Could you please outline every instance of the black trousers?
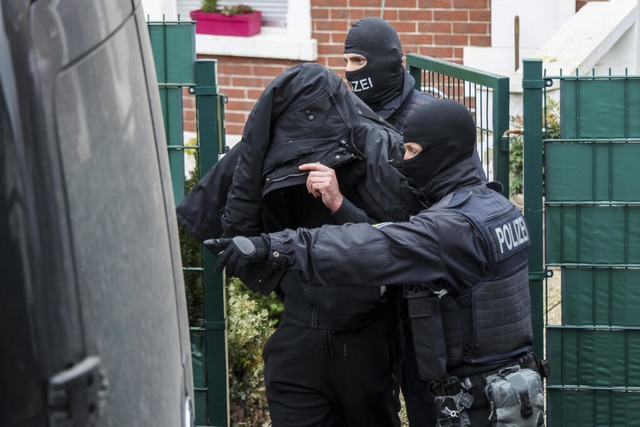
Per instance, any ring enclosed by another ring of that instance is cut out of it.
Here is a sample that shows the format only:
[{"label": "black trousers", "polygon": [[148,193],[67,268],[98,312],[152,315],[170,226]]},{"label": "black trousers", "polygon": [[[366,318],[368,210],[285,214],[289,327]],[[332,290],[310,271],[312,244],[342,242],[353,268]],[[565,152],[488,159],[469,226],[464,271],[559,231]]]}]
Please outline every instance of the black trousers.
[{"label": "black trousers", "polygon": [[265,345],[264,352],[266,393],[273,427],[400,427],[399,381],[402,344],[403,340],[400,325],[396,317],[380,319],[362,328],[351,331],[335,331],[313,328],[287,316],[285,312],[278,328]]}]

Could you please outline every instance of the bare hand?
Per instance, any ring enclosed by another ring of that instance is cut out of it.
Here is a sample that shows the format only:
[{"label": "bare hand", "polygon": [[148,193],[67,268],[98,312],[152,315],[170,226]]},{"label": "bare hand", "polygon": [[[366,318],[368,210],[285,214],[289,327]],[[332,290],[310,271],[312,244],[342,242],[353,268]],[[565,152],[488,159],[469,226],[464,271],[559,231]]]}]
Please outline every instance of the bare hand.
[{"label": "bare hand", "polygon": [[323,204],[333,212],[339,209],[343,201],[343,196],[340,191],[338,182],[334,170],[320,163],[310,163],[299,166],[300,171],[309,171],[309,175],[306,184],[308,192],[315,197],[322,197]]}]

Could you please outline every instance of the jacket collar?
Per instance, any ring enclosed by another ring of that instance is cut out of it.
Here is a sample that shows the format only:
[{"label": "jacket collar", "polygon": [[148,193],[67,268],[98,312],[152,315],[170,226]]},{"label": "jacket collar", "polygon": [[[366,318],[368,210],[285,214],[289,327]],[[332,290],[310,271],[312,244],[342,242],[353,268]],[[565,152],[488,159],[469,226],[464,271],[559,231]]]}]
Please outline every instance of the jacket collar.
[{"label": "jacket collar", "polygon": [[477,164],[472,157],[459,162],[442,173],[419,190],[419,194],[429,206],[433,205],[450,193],[454,191],[462,188],[474,186],[485,183],[486,181],[479,172]]}]

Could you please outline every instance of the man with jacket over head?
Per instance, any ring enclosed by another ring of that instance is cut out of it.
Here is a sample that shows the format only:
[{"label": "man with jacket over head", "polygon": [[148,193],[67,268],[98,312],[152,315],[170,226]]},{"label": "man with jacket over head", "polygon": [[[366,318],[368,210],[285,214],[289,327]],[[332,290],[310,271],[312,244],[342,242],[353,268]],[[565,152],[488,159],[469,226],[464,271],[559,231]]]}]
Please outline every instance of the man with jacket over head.
[{"label": "man with jacket over head", "polygon": [[[326,67],[313,63],[303,63],[292,67],[273,80],[265,90],[251,112],[237,150],[236,166],[227,188],[200,188],[207,200],[225,201],[222,209],[205,210],[191,192],[178,209],[188,221],[181,221],[193,234],[201,238],[259,234],[288,228],[311,227],[363,220],[350,214],[364,212],[364,217],[377,221],[405,220],[420,208],[415,193],[396,166],[403,158],[402,139],[392,126],[380,119],[349,90],[339,76]],[[275,427],[399,426],[399,383],[402,337],[398,316],[399,290],[362,287],[315,289],[298,281],[297,274],[277,269],[257,272],[241,278],[252,290],[267,294],[274,290],[283,298],[285,307],[279,327],[264,347],[266,393],[272,422]],[[342,190],[349,201],[341,204],[340,212],[332,212],[306,189],[307,173],[300,170],[299,164],[318,162],[334,169]]]},{"label": "man with jacket over head", "polygon": [[456,101],[442,100],[418,107],[406,121],[404,137],[406,151],[402,169],[415,184],[423,202],[423,210],[407,222],[372,224],[363,223],[308,229],[286,230],[250,238],[214,239],[204,243],[209,249],[219,254],[218,266],[239,277],[282,270],[296,273],[298,283],[309,285],[312,290],[336,287],[402,285],[414,334],[416,371],[409,380],[416,389],[416,402],[420,401],[419,412],[411,422],[426,426],[479,426],[492,425],[541,426],[544,422],[541,365],[531,353],[532,334],[527,261],[529,238],[523,215],[479,174],[473,156],[475,149],[475,123],[467,109]]}]

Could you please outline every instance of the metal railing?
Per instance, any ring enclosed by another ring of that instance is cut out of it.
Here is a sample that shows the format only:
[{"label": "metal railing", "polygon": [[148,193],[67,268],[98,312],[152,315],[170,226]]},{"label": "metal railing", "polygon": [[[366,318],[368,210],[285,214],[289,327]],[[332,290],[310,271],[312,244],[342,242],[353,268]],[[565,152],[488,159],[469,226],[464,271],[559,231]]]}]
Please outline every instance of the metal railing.
[{"label": "metal railing", "polygon": [[[188,190],[185,186],[187,175],[197,180],[216,163],[224,145],[224,96],[218,93],[217,76],[217,60],[196,60],[195,49],[195,29],[193,21],[147,22],[154,58],[168,149],[175,205],[179,204]],[[191,331],[196,417],[196,425],[229,426],[228,373],[226,327],[226,303],[223,276],[215,271],[215,257],[181,231],[181,246],[185,284],[188,294],[202,294],[202,313],[188,313],[192,320]],[[184,97],[188,94],[195,95],[197,134],[196,145],[186,145],[184,141]],[[185,157],[196,158],[195,170],[185,170]],[[194,316],[201,317],[194,321]]]},{"label": "metal railing", "polygon": [[408,54],[406,58],[407,69],[416,81],[416,89],[426,92],[438,98],[449,98],[463,103],[474,115],[478,132],[477,144],[478,151],[488,178],[502,183],[504,196],[508,196],[509,186],[509,141],[505,134],[509,126],[509,78],[421,55],[415,54]]}]

